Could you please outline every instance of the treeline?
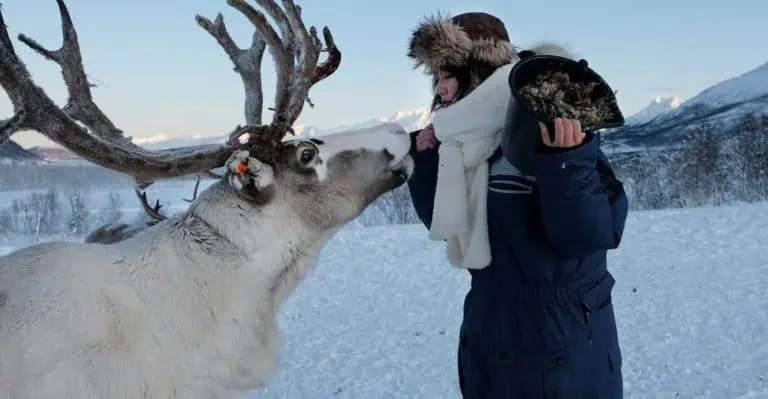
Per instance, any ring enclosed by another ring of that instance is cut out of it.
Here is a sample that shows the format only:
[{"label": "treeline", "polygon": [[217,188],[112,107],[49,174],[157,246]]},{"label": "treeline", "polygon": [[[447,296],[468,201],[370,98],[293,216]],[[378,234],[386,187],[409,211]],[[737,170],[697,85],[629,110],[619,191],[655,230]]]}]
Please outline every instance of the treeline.
[{"label": "treeline", "polygon": [[[624,182],[632,210],[647,209],[680,208],[725,205],[741,202],[768,200],[768,115],[747,115],[734,124],[703,124],[693,129],[676,148],[653,151],[642,151],[628,155],[618,154],[609,156],[617,176]],[[408,190],[405,186],[381,198],[360,217],[364,225],[420,223],[411,204]]]},{"label": "treeline", "polygon": [[[768,116],[746,116],[738,123],[725,126],[712,124],[697,126],[677,148],[654,151],[649,150],[628,154],[615,154],[610,156],[617,175],[624,183],[633,209],[651,209],[676,208],[731,204],[737,202],[752,202],[768,199]],[[0,187],[2,191],[27,189],[39,191],[14,201],[8,209],[0,210],[0,236],[9,234],[66,235],[82,236],[102,224],[120,220],[121,198],[113,191],[105,207],[94,209],[90,199],[90,192],[105,185],[132,186],[134,181],[128,176],[102,168],[77,164],[10,164],[0,164]],[[407,186],[403,186],[381,197],[363,213],[356,222],[365,226],[420,223],[411,202]]]},{"label": "treeline", "polygon": [[104,168],[78,161],[52,162],[6,161],[0,164],[0,191],[34,190],[47,189],[53,187],[62,190],[74,186],[91,187],[111,185],[133,185],[133,180],[130,176]]},{"label": "treeline", "polygon": [[660,151],[642,151],[614,161],[613,165],[619,178],[624,181],[630,200],[632,209],[654,209],[725,205],[740,202],[752,202],[768,199],[768,116],[744,116],[739,123],[728,125],[705,124],[699,126],[686,136],[684,142],[677,148]]},{"label": "treeline", "polygon": [[[43,161],[36,162],[4,160],[0,165],[0,192],[24,190],[39,190],[54,187],[63,190],[71,186],[80,186],[93,188],[98,187],[112,186],[131,187],[135,182],[131,176],[82,161],[47,162]],[[184,176],[173,180],[196,180],[196,176]]]},{"label": "treeline", "polygon": [[0,210],[0,238],[14,235],[47,236],[54,236],[58,235],[78,237],[83,237],[92,229],[103,224],[118,222],[122,217],[121,207],[123,203],[117,192],[110,192],[106,204],[99,208],[93,209],[92,192],[89,188],[78,183],[67,187],[62,190],[55,188],[40,192],[33,192],[23,198],[13,200],[10,206],[5,209]]}]

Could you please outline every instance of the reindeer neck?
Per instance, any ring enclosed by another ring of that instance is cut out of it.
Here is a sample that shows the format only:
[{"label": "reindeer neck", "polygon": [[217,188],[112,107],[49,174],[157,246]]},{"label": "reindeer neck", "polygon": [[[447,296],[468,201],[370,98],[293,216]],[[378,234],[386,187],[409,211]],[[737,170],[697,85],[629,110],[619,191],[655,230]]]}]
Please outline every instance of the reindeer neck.
[{"label": "reindeer neck", "polygon": [[266,273],[281,269],[285,263],[290,262],[295,258],[296,254],[313,245],[322,235],[311,231],[291,210],[289,203],[277,201],[263,205],[255,205],[238,196],[230,185],[223,181],[207,189],[179,220],[179,227],[187,230],[192,239],[186,240],[208,246],[203,238],[217,239],[216,249],[225,247],[236,248],[240,255],[246,259],[255,267]]}]

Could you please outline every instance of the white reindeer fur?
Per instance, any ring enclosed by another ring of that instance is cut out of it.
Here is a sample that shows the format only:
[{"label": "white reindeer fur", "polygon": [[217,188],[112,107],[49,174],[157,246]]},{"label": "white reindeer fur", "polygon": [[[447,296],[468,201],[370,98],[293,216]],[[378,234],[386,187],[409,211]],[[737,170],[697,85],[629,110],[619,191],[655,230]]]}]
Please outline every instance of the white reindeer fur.
[{"label": "white reindeer fur", "polygon": [[[110,245],[59,242],[35,245],[0,258],[0,398],[210,398],[233,397],[265,385],[278,366],[279,330],[276,316],[282,304],[316,262],[324,243],[345,223],[364,210],[365,203],[328,228],[315,227],[295,208],[303,205],[287,197],[287,191],[278,191],[274,200],[258,208],[241,196],[225,178],[200,194],[187,211],[123,241]],[[384,146],[412,172],[407,152],[408,135],[401,129],[389,125],[367,132],[371,147],[390,139],[397,144]],[[329,145],[343,141],[342,135],[337,139],[322,137]],[[322,162],[332,168],[331,153]]]}]

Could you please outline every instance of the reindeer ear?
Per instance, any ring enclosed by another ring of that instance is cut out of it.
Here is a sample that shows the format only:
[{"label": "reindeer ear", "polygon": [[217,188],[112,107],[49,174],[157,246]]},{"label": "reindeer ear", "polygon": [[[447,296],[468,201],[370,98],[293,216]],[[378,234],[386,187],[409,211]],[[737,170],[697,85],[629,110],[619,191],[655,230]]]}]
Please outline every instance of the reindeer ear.
[{"label": "reindeer ear", "polygon": [[256,158],[250,156],[249,151],[237,151],[230,157],[226,163],[226,167],[228,174],[228,182],[239,191],[258,192],[263,190],[273,183],[274,179],[274,173],[272,167],[262,162]]}]

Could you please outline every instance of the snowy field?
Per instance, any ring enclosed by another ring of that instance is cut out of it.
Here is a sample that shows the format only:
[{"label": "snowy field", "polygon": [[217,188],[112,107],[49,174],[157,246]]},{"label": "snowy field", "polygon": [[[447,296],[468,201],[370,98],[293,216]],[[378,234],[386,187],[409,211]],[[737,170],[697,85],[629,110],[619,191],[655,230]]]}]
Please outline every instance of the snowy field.
[{"label": "snowy field", "polygon": [[[610,254],[609,267],[617,280],[614,296],[623,354],[626,398],[768,398],[768,203],[717,208],[637,212],[630,214],[622,247]],[[303,283],[287,303],[281,316],[284,339],[282,366],[267,389],[249,396],[254,399],[271,398],[430,398],[441,399],[460,398],[456,382],[456,345],[463,298],[469,284],[468,273],[450,267],[443,259],[443,245],[428,240],[422,225],[364,227],[354,224],[337,235],[325,249],[316,271]],[[150,190],[150,197],[170,201],[172,211],[182,210],[195,182],[186,182]],[[24,237],[0,240],[0,255],[32,242]],[[139,212],[131,191],[122,191],[127,213]]]}]

